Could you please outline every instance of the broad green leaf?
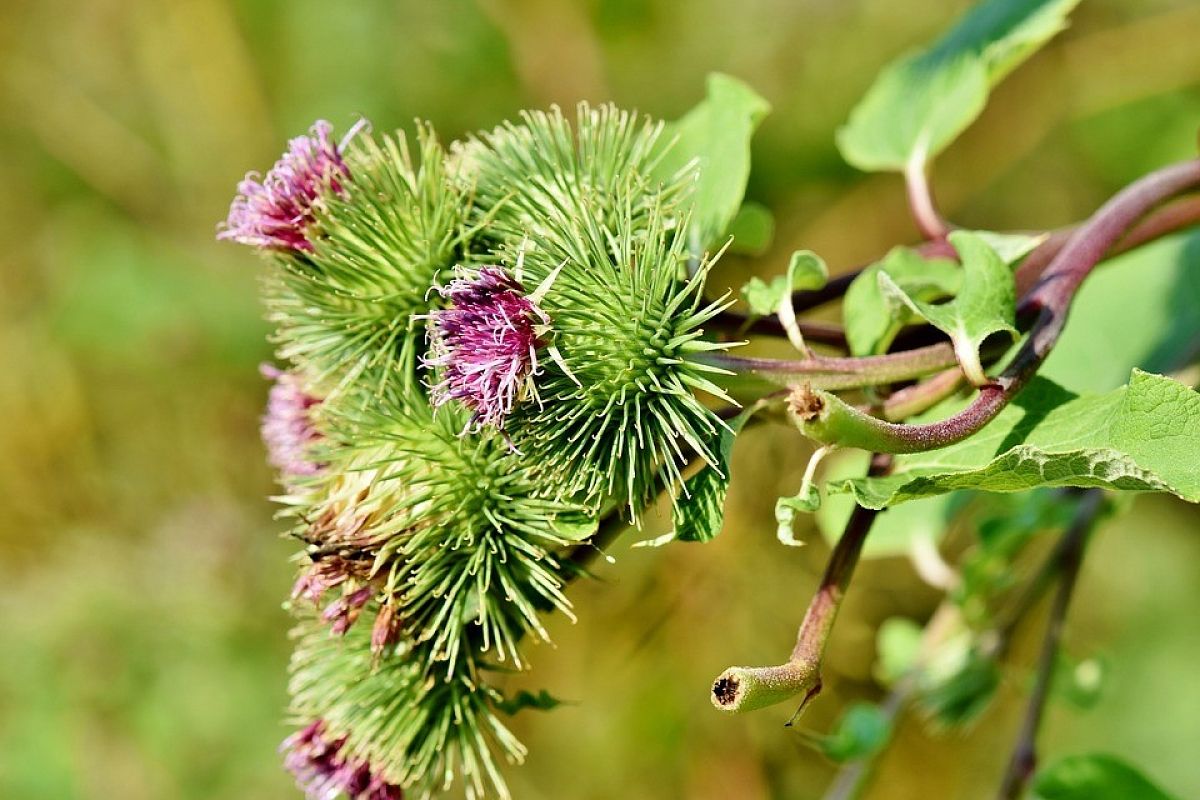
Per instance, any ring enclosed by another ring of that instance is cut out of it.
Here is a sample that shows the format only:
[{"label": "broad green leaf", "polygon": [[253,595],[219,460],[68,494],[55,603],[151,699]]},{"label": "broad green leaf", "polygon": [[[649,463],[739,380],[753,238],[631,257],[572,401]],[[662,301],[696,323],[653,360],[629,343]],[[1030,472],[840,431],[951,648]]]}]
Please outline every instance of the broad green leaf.
[{"label": "broad green leaf", "polygon": [[909,297],[925,302],[951,297],[961,286],[963,272],[955,262],[947,259],[927,259],[914,249],[896,246],[881,261],[866,268],[848,287],[843,304],[843,322],[851,352],[857,356],[882,354],[886,351],[903,325],[913,321],[914,316],[907,306],[897,308],[886,300],[879,286],[878,274],[884,270]]},{"label": "broad green leaf", "polygon": [[[1200,231],[1161,240],[1104,263],[1085,281],[1073,306],[1067,328],[1040,373],[1061,384],[1090,392],[1110,391],[1125,384],[1133,367],[1151,370],[1168,370],[1198,343],[1200,328],[1200,272],[1193,268],[1200,255]],[[902,556],[911,551],[911,543],[920,536],[941,536],[951,516],[949,501],[954,495],[947,494],[902,503],[877,518],[864,549],[863,558]],[[978,531],[986,550],[1007,549],[1009,540],[1024,541],[1028,529],[1059,525],[1070,509],[1043,493],[1032,493],[1015,506],[1005,505],[983,520]],[[855,331],[871,331],[870,324],[885,319],[883,312],[872,315],[866,309],[882,307],[882,298],[876,290],[874,299],[866,299],[864,287],[878,288],[874,280],[860,279],[850,286],[845,305],[851,309],[856,292],[860,317],[847,316],[847,331],[853,347]],[[851,495],[828,494],[815,517],[827,541],[834,542],[841,533],[854,503]],[[828,481],[840,481],[864,475],[868,456],[849,450],[826,461]],[[1132,307],[1143,310],[1137,326],[1116,326],[1111,323]],[[964,581],[973,584],[985,578],[977,572],[987,566],[963,563]],[[929,265],[945,265],[951,275],[961,274],[951,262],[929,261]],[[922,264],[918,255],[910,260],[918,277]],[[897,259],[887,266],[894,276],[899,272]],[[896,279],[911,294],[916,290]],[[942,292],[951,295],[956,285]]]},{"label": "broad green leaf", "polygon": [[1039,771],[1033,782],[1032,796],[1037,800],[1174,800],[1171,796],[1154,784],[1138,770],[1115,757],[1103,754],[1068,756]]},{"label": "broad green leaf", "polygon": [[714,450],[717,460],[717,465],[706,465],[684,483],[684,492],[677,499],[673,513],[673,532],[650,543],[657,545],[673,540],[696,542],[708,542],[721,531],[724,519],[724,507],[729,481],[729,460],[737,433],[758,408],[752,405],[728,423],[728,429],[721,429],[718,433],[719,440]]},{"label": "broad green leaf", "polygon": [[860,169],[901,171],[909,167],[919,169],[952,142],[983,111],[990,88],[1065,26],[1065,18],[1079,0],[986,0],[965,14],[952,29],[926,50],[910,54],[886,68],[852,112],[849,121],[838,133],[838,146],[847,161]]},{"label": "broad green leaf", "polygon": [[535,694],[526,690],[522,690],[510,698],[499,700],[494,703],[497,709],[507,714],[512,715],[524,709],[529,708],[540,710],[550,710],[562,704],[562,701],[552,696],[544,689]]},{"label": "broad green leaf", "polygon": [[886,299],[899,307],[906,307],[951,337],[958,361],[968,379],[977,386],[988,382],[980,362],[979,347],[988,336],[1005,331],[1015,338],[1018,334],[1015,324],[1015,287],[1012,271],[996,252],[977,235],[964,231],[955,231],[948,236],[959,255],[963,270],[963,285],[952,300],[939,304],[925,302],[910,296],[883,270],[878,277],[880,289]]},{"label": "broad green leaf", "polygon": [[994,492],[1020,491],[1040,486],[1098,487],[1138,491],[1166,491],[1191,502],[1200,501],[1200,394],[1172,379],[1135,370],[1127,386],[1104,394],[1077,396],[1039,377],[979,433],[962,442],[939,450],[897,457],[893,474],[884,477],[853,479],[829,484],[829,490],[851,493],[860,505],[878,509],[967,487]]},{"label": "broad green leaf", "polygon": [[695,162],[698,171],[691,216],[692,233],[695,240],[693,251],[702,251],[720,239],[736,216],[741,205],[750,171],[750,139],[757,126],[770,109],[769,104],[745,84],[727,75],[714,73],[708,76],[706,98],[679,120],[668,125],[663,138],[671,143],[657,169],[657,176],[666,180],[691,163]]},{"label": "broad green leaf", "polygon": [[887,714],[879,707],[871,703],[857,702],[848,706],[830,733],[823,736],[813,736],[810,741],[828,758],[839,763],[867,757],[876,753],[886,744],[891,734],[892,724]]},{"label": "broad green leaf", "polygon": [[725,233],[725,237],[732,237],[730,248],[731,253],[754,256],[762,255],[770,246],[774,236],[775,224],[774,216],[765,206],[754,202],[746,202],[740,208]]},{"label": "broad green leaf", "polygon": [[794,291],[821,289],[828,281],[828,269],[823,260],[811,251],[804,250],[793,253],[786,274],[772,279],[769,283],[755,276],[741,288],[741,296],[748,303],[752,316],[766,316],[774,314],[780,310],[782,301]]}]

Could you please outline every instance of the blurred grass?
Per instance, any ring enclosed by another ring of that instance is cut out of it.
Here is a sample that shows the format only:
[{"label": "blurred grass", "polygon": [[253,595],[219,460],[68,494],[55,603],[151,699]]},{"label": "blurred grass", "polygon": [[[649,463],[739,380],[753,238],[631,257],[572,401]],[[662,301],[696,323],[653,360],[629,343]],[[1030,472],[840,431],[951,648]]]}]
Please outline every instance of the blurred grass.
[{"label": "blurred grass", "polygon": [[[897,178],[855,174],[836,157],[831,134],[882,63],[940,29],[964,2],[635,0],[467,0],[331,3],[314,0],[7,0],[0,16],[0,499],[0,798],[294,798],[277,762],[287,645],[281,599],[289,584],[288,545],[277,538],[256,424],[265,391],[254,366],[269,355],[256,298],[256,262],[247,252],[211,240],[242,172],[268,167],[288,138],[323,116],[342,128],[363,113],[384,129],[428,117],[446,137],[493,124],[524,106],[609,99],[669,118],[699,99],[707,70],[727,70],[756,86],[776,107],[757,140],[750,196],[777,211],[778,242],[762,261],[727,261],[716,278],[734,285],[753,273],[777,270],[793,247],[813,247],[842,268],[912,236]],[[516,722],[533,751],[527,768],[511,771],[517,798],[816,798],[833,770],[781,727],[782,711],[729,720],[710,711],[704,696],[709,679],[730,662],[770,662],[784,652],[825,553],[824,544],[783,552],[773,540],[772,498],[794,489],[805,452],[799,439],[754,431],[738,446],[728,529],[712,546],[619,552],[604,581],[578,587],[579,625],[556,621],[558,648],[538,651],[531,681],[577,703]],[[1181,0],[1088,0],[1070,31],[1000,88],[984,118],[944,159],[935,184],[948,214],[964,224],[999,228],[1053,226],[1081,217],[1123,182],[1158,164],[1193,153],[1200,112],[1200,4]],[[1181,796],[1200,796],[1195,760],[1198,646],[1192,612],[1200,601],[1196,512],[1165,500],[1139,500],[1133,513],[1107,527],[1087,565],[1068,636],[1072,652],[1108,654],[1113,685],[1091,712],[1051,708],[1045,745],[1051,754],[1099,747],[1129,756]],[[871,798],[989,798],[1019,711],[1024,678],[1014,673],[999,704],[967,735],[933,739],[909,724],[884,760]],[[864,564],[831,648],[828,687],[803,724],[824,727],[847,699],[869,695],[874,626],[889,614],[927,614],[936,599],[900,560]],[[1016,653],[1028,663],[1037,625]]]}]

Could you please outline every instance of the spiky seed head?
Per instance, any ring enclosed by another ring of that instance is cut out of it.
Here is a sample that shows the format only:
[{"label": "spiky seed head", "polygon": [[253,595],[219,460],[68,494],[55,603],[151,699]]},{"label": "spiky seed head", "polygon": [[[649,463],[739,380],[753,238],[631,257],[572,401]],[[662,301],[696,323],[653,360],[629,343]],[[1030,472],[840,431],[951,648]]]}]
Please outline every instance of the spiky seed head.
[{"label": "spiky seed head", "polygon": [[635,518],[659,487],[678,483],[683,465],[694,456],[713,462],[713,444],[723,423],[693,395],[696,389],[727,399],[706,373],[715,371],[690,359],[696,353],[725,346],[703,340],[703,324],[723,306],[702,303],[701,288],[711,262],[693,257],[685,237],[689,174],[664,181],[656,177],[661,127],[610,107],[579,106],[573,125],[559,111],[532,112],[477,139],[465,152],[463,169],[470,169],[476,196],[471,218],[478,221],[477,245],[487,243],[487,256],[511,267],[522,260],[527,284],[544,281],[556,270],[562,270],[538,307],[553,321],[554,359],[543,359],[532,383],[538,402],[515,403],[504,426],[516,449],[530,454],[530,469],[543,483],[596,510],[610,503],[626,504]]},{"label": "spiky seed head", "polygon": [[308,252],[314,249],[307,230],[314,220],[316,208],[327,195],[341,193],[349,171],[337,145],[331,140],[332,126],[328,121],[318,120],[308,134],[291,139],[288,149],[260,181],[257,173],[250,173],[239,183],[237,196],[231,206],[228,218],[217,237],[267,249]]},{"label": "spiky seed head", "polygon": [[[303,621],[294,633],[297,643],[291,666],[292,711],[301,724],[322,720],[319,742],[336,744],[336,757],[348,765],[369,765],[370,774],[384,785],[402,787],[410,800],[425,800],[460,783],[467,798],[510,797],[498,768],[499,761],[520,762],[526,750],[498,716],[496,703],[503,699],[497,690],[460,669],[443,679],[427,679],[422,666],[426,659],[419,646],[404,643],[379,658],[371,652],[369,632],[361,626],[353,627],[344,638],[330,637],[319,623]],[[310,752],[316,756],[313,770],[318,778],[326,776],[324,750],[295,748],[297,766],[305,766]]]},{"label": "spiky seed head", "polygon": [[312,238],[313,248],[297,257],[280,258],[267,278],[266,294],[280,356],[305,367],[330,396],[350,388],[379,391],[387,382],[406,379],[397,373],[403,351],[411,340],[424,340],[424,332],[412,323],[412,316],[427,313],[438,298],[431,290],[436,275],[460,261],[470,239],[464,223],[471,204],[470,191],[446,179],[446,153],[430,127],[419,125],[415,137],[363,134],[354,138],[343,154],[348,171],[342,192],[325,198],[313,217],[320,235]]},{"label": "spiky seed head", "polygon": [[382,598],[395,603],[402,634],[417,642],[428,643],[429,672],[452,675],[464,659],[471,672],[477,659],[484,657],[520,668],[525,664],[518,643],[524,638],[543,640],[548,637],[539,613],[554,609],[570,614],[570,604],[564,594],[559,552],[594,532],[596,521],[577,504],[557,498],[555,490],[532,478],[526,464],[498,435],[460,436],[471,413],[456,405],[443,408],[436,415],[424,399],[395,398],[358,417],[349,428],[354,441],[374,453],[373,469],[386,478],[377,489],[389,493],[389,513],[375,516],[357,534],[370,543]]},{"label": "spiky seed head", "polygon": [[505,420],[519,399],[527,393],[538,364],[537,350],[547,343],[541,338],[549,318],[526,293],[524,286],[503,268],[488,266],[472,272],[460,269],[455,278],[438,291],[449,303],[445,309],[434,311],[430,328],[431,354],[425,361],[425,366],[439,370],[440,380],[429,387],[434,407],[456,400],[471,410],[470,429],[477,431],[482,427],[503,429]]}]

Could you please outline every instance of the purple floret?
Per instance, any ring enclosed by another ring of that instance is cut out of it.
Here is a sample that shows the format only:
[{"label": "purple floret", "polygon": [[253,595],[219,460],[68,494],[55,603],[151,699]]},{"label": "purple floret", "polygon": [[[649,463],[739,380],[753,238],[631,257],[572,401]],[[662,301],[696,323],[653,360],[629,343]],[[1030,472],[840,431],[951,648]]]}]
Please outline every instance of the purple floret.
[{"label": "purple floret", "polygon": [[447,309],[433,312],[431,328],[432,354],[425,366],[442,368],[442,380],[430,388],[435,407],[457,399],[473,411],[471,426],[477,429],[487,425],[502,430],[507,417],[528,388],[537,366],[537,350],[547,343],[540,337],[549,319],[532,297],[527,296],[521,283],[499,267],[482,267],[473,278],[463,273],[439,291],[451,304]]},{"label": "purple floret", "polygon": [[331,141],[332,125],[321,119],[314,124],[309,135],[299,136],[290,141],[288,150],[260,181],[257,173],[250,173],[238,184],[238,195],[233,202],[226,222],[216,237],[253,246],[275,250],[309,252],[314,248],[306,232],[314,217],[313,208],[328,193],[341,194],[349,171],[337,146]]},{"label": "purple floret", "polygon": [[404,800],[401,787],[390,783],[374,770],[368,762],[351,758],[343,751],[347,737],[330,738],[324,720],[317,720],[284,741],[281,749],[285,751],[285,767],[295,776],[297,784],[309,800],[331,800],[341,793],[353,800]]},{"label": "purple floret", "polygon": [[322,438],[313,421],[314,408],[322,401],[305,390],[298,376],[266,364],[259,368],[264,376],[275,381],[269,392],[266,412],[262,419],[261,434],[268,451],[268,460],[285,477],[303,477],[319,473],[323,466],[312,459],[311,447]]}]

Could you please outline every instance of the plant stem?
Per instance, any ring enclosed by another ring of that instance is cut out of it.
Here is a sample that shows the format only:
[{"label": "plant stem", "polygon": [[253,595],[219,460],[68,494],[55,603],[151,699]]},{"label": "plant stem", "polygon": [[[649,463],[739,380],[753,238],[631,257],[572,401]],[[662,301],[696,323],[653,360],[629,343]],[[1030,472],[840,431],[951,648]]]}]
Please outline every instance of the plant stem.
[{"label": "plant stem", "polygon": [[849,357],[812,356],[805,359],[797,360],[737,357],[723,353],[713,353],[695,356],[695,360],[732,371],[742,375],[754,375],[776,385],[788,387],[807,384],[815,388],[834,390],[887,384],[912,379],[953,366],[957,363],[950,343],[939,343],[924,347],[879,356]]},{"label": "plant stem", "polygon": [[[1200,194],[1179,199],[1151,212],[1106,253],[1106,258],[1127,252],[1162,237],[1200,223]],[[1080,226],[1076,225],[1048,233],[1048,238],[1024,259],[1015,276],[1018,297],[1026,294]],[[806,311],[841,298],[854,280],[870,263],[833,277],[820,290],[803,290],[792,293],[792,304],[796,312]],[[779,336],[786,334],[773,316],[754,319],[742,313],[724,310],[709,323],[713,330]],[[820,323],[800,323],[814,326],[811,332],[802,326],[806,339],[834,345],[844,345],[844,335]],[[944,239],[935,239],[917,246],[917,251],[927,258],[957,258],[957,254]]]},{"label": "plant stem", "polygon": [[1055,554],[1054,565],[1059,574],[1059,581],[1040,654],[1036,682],[1028,703],[1024,719],[998,794],[998,800],[1017,800],[1022,794],[1036,766],[1036,738],[1052,683],[1063,626],[1073,590],[1076,583],[1087,541],[1104,499],[1102,491],[1092,489],[1083,500],[1070,527],[1064,534]]},{"label": "plant stem", "polygon": [[1057,341],[1065,325],[1068,313],[1078,287],[1105,254],[1143,214],[1169,197],[1200,184],[1200,159],[1164,168],[1141,179],[1117,194],[1072,235],[1047,267],[1037,284],[1025,295],[1018,310],[1019,319],[1034,319],[1027,339],[1005,372],[991,384],[982,387],[976,399],[963,411],[942,421],[921,425],[902,425],[878,421],[880,450],[887,452],[914,452],[941,448],[969,437],[993,419],[1024,387],[1034,375]]},{"label": "plant stem", "polygon": [[959,368],[953,367],[937,374],[921,382],[895,392],[885,400],[882,406],[882,415],[884,419],[895,422],[903,420],[927,410],[951,395],[963,384],[964,376]]},{"label": "plant stem", "polygon": [[[711,695],[713,704],[724,711],[748,711],[774,704],[803,693],[803,699],[793,720],[821,690],[820,668],[825,648],[849,583],[858,562],[864,543],[878,512],[856,505],[842,535],[834,546],[819,586],[807,609],[797,634],[797,641],[787,661],[782,665],[766,667],[732,667],[724,671],[714,682]],[[867,475],[876,476],[886,474],[891,465],[891,457],[874,455]]]},{"label": "plant stem", "polygon": [[[1109,258],[1129,251],[1167,235],[1200,223],[1200,196],[1192,195],[1175,200],[1149,213],[1108,251],[1104,257]],[[1045,241],[1026,257],[1017,270],[1015,276],[1017,294],[1022,297],[1030,290],[1079,226],[1073,226],[1052,232]]]},{"label": "plant stem", "polygon": [[[787,334],[777,316],[752,317],[738,313],[725,311],[718,314],[710,325],[712,330],[727,332],[738,336],[754,334],[784,338]],[[811,321],[798,321],[799,328],[805,340],[833,346],[845,351],[848,346],[843,327],[837,324]]]},{"label": "plant stem", "polygon": [[914,158],[909,161],[904,172],[909,207],[918,229],[927,240],[944,240],[950,229],[937,210],[933,199],[926,169],[925,158]]}]

